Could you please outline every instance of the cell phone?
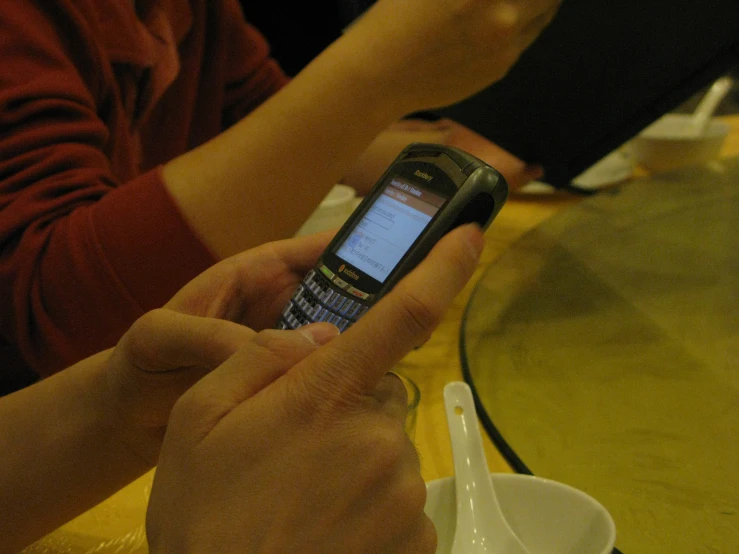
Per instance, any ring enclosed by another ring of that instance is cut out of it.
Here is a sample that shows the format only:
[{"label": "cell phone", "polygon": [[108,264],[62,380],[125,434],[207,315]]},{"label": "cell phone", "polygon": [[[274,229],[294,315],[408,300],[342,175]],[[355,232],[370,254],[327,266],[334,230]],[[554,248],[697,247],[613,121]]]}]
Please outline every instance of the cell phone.
[{"label": "cell phone", "polygon": [[508,184],[499,172],[474,156],[455,148],[436,144],[414,143],[405,148],[389,167],[332,240],[320,257],[315,267],[308,273],[283,310],[276,329],[294,329],[310,323],[324,321],[335,325],[343,332],[366,313],[369,308],[420,262],[446,233],[458,226],[474,222],[486,229],[501,209],[508,195]]}]

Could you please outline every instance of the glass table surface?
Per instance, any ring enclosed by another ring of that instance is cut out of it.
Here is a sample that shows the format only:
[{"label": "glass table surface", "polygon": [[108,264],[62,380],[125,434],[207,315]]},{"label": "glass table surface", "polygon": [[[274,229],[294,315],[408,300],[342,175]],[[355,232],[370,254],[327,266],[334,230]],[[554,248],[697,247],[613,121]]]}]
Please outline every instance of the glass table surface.
[{"label": "glass table surface", "polygon": [[739,157],[637,180],[601,193],[559,213],[521,238],[485,271],[470,299],[461,328],[462,371],[474,390],[483,426],[514,469],[565,482],[594,495],[613,515],[618,529],[617,547],[624,553],[739,553]]}]

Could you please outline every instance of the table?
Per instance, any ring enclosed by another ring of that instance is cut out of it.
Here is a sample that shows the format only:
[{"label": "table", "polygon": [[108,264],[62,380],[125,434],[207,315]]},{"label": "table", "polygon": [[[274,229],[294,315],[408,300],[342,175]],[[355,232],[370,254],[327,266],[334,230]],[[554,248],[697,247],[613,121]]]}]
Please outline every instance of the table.
[{"label": "table", "polygon": [[617,546],[626,552],[739,552],[739,204],[739,156],[638,180],[588,199],[561,212],[523,236],[485,271],[470,299],[462,327],[462,366],[477,395],[485,426],[514,469],[566,482],[598,498],[613,514],[619,534]]}]

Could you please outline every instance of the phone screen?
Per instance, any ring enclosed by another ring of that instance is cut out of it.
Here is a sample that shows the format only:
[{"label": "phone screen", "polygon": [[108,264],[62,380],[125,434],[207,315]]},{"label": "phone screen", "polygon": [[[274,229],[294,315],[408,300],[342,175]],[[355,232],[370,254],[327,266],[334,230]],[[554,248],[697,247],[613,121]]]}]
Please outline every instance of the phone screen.
[{"label": "phone screen", "polygon": [[388,276],[446,201],[444,197],[421,186],[398,176],[393,176],[381,193],[365,214],[357,223],[348,236],[339,246],[335,252],[338,257],[382,283]]}]

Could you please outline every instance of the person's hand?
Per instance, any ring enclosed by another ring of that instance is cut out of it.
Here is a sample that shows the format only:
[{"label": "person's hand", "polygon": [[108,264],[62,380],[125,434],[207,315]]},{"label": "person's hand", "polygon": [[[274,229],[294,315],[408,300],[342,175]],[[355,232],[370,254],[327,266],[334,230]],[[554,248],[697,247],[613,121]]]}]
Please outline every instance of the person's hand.
[{"label": "person's hand", "polygon": [[406,106],[408,112],[450,105],[475,93],[501,79],[553,18],[562,0],[438,0],[431,2],[420,0],[379,0],[348,30],[344,37],[355,54],[358,72],[371,72],[371,78],[387,87],[397,105]]},{"label": "person's hand", "polygon": [[[455,147],[467,152],[481,159],[499,171],[505,178],[511,190],[515,190],[534,180],[541,179],[545,173],[540,165],[526,163],[498,145],[467,127],[455,121],[445,118],[431,124],[440,130],[443,135],[443,144]],[[411,126],[415,123],[410,120],[407,125]]]},{"label": "person's hand", "polygon": [[440,134],[440,143],[458,148],[479,158],[498,170],[505,178],[511,190],[518,189],[531,181],[542,178],[544,174],[543,168],[539,165],[526,163],[490,140],[458,122],[447,118],[431,122],[415,119],[403,120],[394,125],[393,129],[410,133],[416,133],[436,131]]},{"label": "person's hand", "polygon": [[313,235],[268,243],[235,255],[220,262],[199,275],[187,284],[164,306],[169,309],[193,315],[223,319],[239,323],[258,331],[273,326],[279,318],[279,314],[302,279],[314,266],[318,258],[332,238],[334,232],[329,231]]},{"label": "person's hand", "polygon": [[425,342],[454,298],[472,275],[482,247],[482,232],[472,225],[457,229],[441,240],[424,261],[359,321],[340,336],[329,324],[314,324],[295,331],[266,330],[253,336],[236,354],[186,392],[173,409],[154,482],[147,515],[147,533],[151,552],[246,553],[296,552],[322,554],[343,553],[434,553],[436,532],[424,513],[425,493],[418,457],[403,428],[407,409],[405,390],[397,378],[386,373],[409,351]]},{"label": "person's hand", "polygon": [[172,407],[182,394],[199,379],[226,360],[255,336],[255,331],[230,321],[184,314],[167,309],[158,309],[147,313],[136,321],[112,350],[95,355],[108,358],[102,376],[104,382],[100,388],[103,393],[98,398],[102,412],[108,415],[116,432],[110,434],[119,438],[131,452],[151,466],[156,463]]},{"label": "person's hand", "polygon": [[171,408],[182,393],[204,375],[223,362],[255,335],[255,331],[272,326],[296,286],[314,264],[332,236],[330,232],[301,238],[269,243],[226,259],[201,274],[180,290],[164,308],[147,313],[135,323],[119,342],[110,357],[106,374],[108,395],[105,400],[106,406],[115,411],[115,420],[130,448],[153,465],[156,461]]},{"label": "person's hand", "polygon": [[405,119],[395,122],[377,137],[349,169],[341,181],[354,188],[362,195],[367,194],[386,169],[405,147],[414,142],[435,143],[456,147],[481,159],[503,174],[511,190],[515,190],[543,176],[543,167],[533,164],[528,164],[483,136],[455,121],[446,118],[435,121],[429,121],[418,119]]}]

